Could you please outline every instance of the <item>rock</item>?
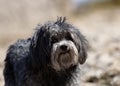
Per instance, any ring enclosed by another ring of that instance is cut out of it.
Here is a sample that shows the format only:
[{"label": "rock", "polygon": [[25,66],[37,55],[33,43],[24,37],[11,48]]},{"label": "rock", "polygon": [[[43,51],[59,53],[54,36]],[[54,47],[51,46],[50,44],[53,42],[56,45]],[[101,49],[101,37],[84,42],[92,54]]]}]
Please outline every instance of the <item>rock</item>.
[{"label": "rock", "polygon": [[120,74],[119,76],[115,76],[112,81],[112,83],[111,81],[112,86],[120,86]]}]

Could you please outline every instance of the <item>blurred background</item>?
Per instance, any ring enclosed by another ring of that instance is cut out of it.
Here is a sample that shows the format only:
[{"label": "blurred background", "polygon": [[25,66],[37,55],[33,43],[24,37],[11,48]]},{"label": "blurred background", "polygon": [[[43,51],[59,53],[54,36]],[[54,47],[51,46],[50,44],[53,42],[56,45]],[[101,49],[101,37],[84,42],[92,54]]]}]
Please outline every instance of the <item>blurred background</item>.
[{"label": "blurred background", "polygon": [[81,85],[79,86],[120,86],[120,0],[0,0],[0,86],[4,86],[3,69],[4,65],[4,61],[8,47],[9,45],[13,43],[18,39],[24,39],[29,37],[32,35],[37,24],[42,24],[49,20],[53,21],[57,19],[57,16],[66,16],[68,22],[79,28],[81,32],[85,35],[89,42],[90,48],[89,46],[88,53],[88,58],[85,64],[81,66]]}]

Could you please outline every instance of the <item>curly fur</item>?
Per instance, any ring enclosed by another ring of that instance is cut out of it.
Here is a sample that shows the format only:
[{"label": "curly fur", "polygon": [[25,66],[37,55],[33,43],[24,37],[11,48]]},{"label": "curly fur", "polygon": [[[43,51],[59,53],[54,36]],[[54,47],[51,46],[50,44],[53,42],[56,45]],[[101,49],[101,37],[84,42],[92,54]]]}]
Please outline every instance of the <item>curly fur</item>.
[{"label": "curly fur", "polygon": [[[6,57],[5,61],[4,76],[5,82],[5,86],[78,86],[80,81],[79,80],[79,75],[80,69],[79,65],[84,63],[87,57],[86,46],[87,46],[87,42],[85,38],[80,32],[79,30],[72,26],[72,25],[65,22],[66,19],[61,17],[59,18],[58,18],[56,22],[48,22],[43,25],[39,25],[36,27],[36,31],[34,35],[26,40],[23,39],[19,40],[15,43],[9,47]],[[50,58],[52,58],[51,53],[54,52],[53,47],[56,42],[60,44],[65,43],[63,42],[67,43],[70,42],[70,46],[74,46],[72,47],[76,49],[72,49],[77,53],[76,60],[78,61],[74,62],[73,59],[75,58],[72,53],[69,55],[73,55],[69,58],[68,59],[68,65],[66,62],[62,62],[67,60],[62,57],[70,56],[67,54],[62,54],[60,58],[62,58],[63,61],[58,61],[58,58],[53,57],[55,58],[53,59],[57,59],[59,66],[59,70],[57,70],[57,67],[52,67],[56,65],[55,62]],[[57,32],[57,38],[53,39],[55,38],[52,39],[52,36],[56,34]],[[72,37],[67,36],[68,33],[73,35]],[[64,64],[65,67],[61,66],[61,64]],[[60,41],[63,40],[64,38],[64,41]],[[74,64],[71,63],[73,62]]]}]

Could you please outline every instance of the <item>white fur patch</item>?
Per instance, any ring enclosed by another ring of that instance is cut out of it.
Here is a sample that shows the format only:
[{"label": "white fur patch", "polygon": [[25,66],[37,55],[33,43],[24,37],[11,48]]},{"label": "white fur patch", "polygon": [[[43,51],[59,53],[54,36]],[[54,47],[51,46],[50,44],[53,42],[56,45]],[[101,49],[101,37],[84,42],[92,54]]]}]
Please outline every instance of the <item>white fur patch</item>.
[{"label": "white fur patch", "polygon": [[[51,58],[52,64],[52,66],[55,70],[60,71],[58,70],[63,70],[70,67],[72,65],[76,65],[78,62],[78,51],[75,45],[72,41],[67,40],[63,40],[61,41],[53,44],[53,45],[51,57],[53,58]],[[62,52],[60,48],[61,45],[67,45],[69,48],[69,52],[63,53]]]}]

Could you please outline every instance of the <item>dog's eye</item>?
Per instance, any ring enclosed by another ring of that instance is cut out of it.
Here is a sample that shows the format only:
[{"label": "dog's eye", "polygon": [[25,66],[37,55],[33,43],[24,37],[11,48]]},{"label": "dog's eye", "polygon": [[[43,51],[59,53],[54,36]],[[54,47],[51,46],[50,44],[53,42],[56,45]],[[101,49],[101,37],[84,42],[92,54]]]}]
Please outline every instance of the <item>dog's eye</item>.
[{"label": "dog's eye", "polygon": [[65,38],[67,39],[65,40],[72,40],[72,37],[69,35],[68,34]]},{"label": "dog's eye", "polygon": [[52,37],[52,43],[56,43],[58,40],[58,38],[54,37]]},{"label": "dog's eye", "polygon": [[67,40],[71,40],[72,41],[73,40],[70,32],[67,32],[65,36],[66,41]]}]

